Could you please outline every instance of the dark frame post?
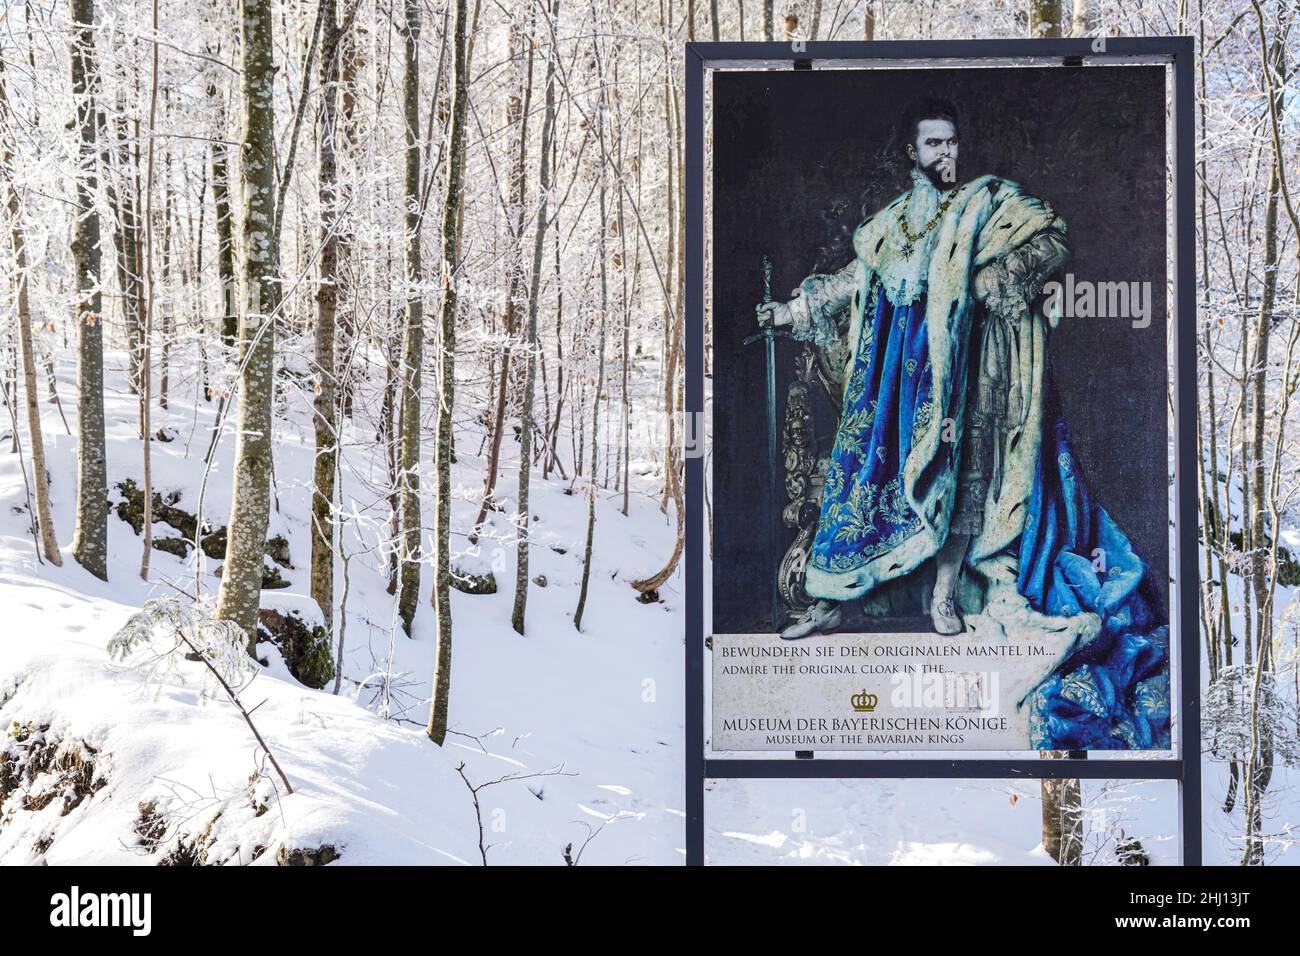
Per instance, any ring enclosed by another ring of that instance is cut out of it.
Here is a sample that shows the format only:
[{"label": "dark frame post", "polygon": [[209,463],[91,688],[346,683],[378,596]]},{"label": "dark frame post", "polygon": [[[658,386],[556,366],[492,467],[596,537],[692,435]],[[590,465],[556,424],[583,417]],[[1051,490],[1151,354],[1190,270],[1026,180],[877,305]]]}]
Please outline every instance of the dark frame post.
[{"label": "dark frame post", "polygon": [[[1191,37],[1107,38],[1103,50],[1093,50],[1094,39],[828,42],[790,43],[687,43],[685,52],[686,146],[686,413],[689,418],[686,463],[686,518],[685,791],[687,865],[704,865],[704,787],[706,778],[785,779],[798,778],[1167,779],[1179,784],[1181,864],[1199,866],[1202,860],[1200,734],[1200,660],[1197,549],[1196,317],[1194,202],[1194,42]],[[772,67],[809,68],[811,61],[946,60],[948,65],[990,58],[1020,59],[1047,66],[1128,57],[1166,57],[1173,67],[1174,260],[1175,398],[1175,513],[1177,517],[1175,584],[1169,612],[1177,634],[1178,740],[1174,758],[1118,760],[960,759],[706,759],[704,724],[704,450],[705,446],[704,389],[704,87],[706,66],[714,61],[761,62]]]},{"label": "dark frame post", "polygon": [[685,661],[686,714],[685,718],[686,820],[686,856],[688,865],[703,865],[705,755],[704,750],[704,667],[703,542],[705,417],[704,412],[704,348],[703,293],[704,271],[703,213],[704,136],[703,125],[704,61],[696,44],[687,43],[685,56],[686,138],[686,287],[685,291],[686,353],[685,411],[694,426],[685,430],[695,438],[685,458],[685,550],[687,627]]},{"label": "dark frame post", "polygon": [[1175,169],[1174,224],[1175,259],[1174,263],[1176,348],[1175,381],[1177,411],[1175,457],[1178,568],[1175,606],[1180,647],[1180,816],[1183,865],[1201,866],[1202,858],[1200,695],[1200,648],[1197,485],[1194,463],[1198,460],[1196,365],[1196,299],[1194,177],[1194,40],[1190,37],[1176,37],[1169,40],[1174,64]]}]

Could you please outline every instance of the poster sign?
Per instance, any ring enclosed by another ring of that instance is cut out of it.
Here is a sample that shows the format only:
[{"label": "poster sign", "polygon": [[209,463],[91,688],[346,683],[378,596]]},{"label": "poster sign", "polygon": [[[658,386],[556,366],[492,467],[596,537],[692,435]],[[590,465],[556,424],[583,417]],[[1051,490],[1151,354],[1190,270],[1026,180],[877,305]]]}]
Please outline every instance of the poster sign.
[{"label": "poster sign", "polygon": [[714,72],[711,140],[712,532],[711,748],[716,751],[1170,750],[1170,529],[1173,522],[1167,274],[1166,73],[1161,66],[1081,70],[1005,67]]}]

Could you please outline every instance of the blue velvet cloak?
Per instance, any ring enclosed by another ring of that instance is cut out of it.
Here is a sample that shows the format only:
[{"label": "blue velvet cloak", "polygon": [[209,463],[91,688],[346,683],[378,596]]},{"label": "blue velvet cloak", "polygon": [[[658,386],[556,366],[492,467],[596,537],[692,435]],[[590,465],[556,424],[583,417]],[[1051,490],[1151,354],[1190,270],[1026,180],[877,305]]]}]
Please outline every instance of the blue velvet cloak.
[{"label": "blue velvet cloak", "polygon": [[[1037,472],[1019,547],[1018,590],[1038,613],[1059,617],[1091,612],[1100,618],[1100,632],[1071,651],[1065,662],[1028,697],[1030,742],[1039,749],[1168,749],[1170,742],[1167,616],[1151,571],[1110,516],[1088,493],[1056,397],[1049,384]],[[810,563],[829,573],[854,571],[924,531],[904,492],[902,471],[916,433],[930,426],[935,414],[924,295],[897,307],[877,284],[863,314],[873,333],[859,336],[828,468],[817,533],[810,554]],[[949,454],[934,464],[944,470],[956,469],[959,440],[949,440]],[[960,349],[954,381],[965,382],[966,349]]]}]

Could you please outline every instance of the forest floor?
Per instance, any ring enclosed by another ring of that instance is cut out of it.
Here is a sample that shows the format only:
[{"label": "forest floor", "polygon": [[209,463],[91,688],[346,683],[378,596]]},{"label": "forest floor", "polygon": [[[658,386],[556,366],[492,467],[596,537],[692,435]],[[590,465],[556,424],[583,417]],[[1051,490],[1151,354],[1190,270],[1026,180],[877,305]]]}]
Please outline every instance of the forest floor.
[{"label": "forest floor", "polygon": [[[474,785],[525,775],[478,791],[488,863],[561,864],[568,844],[581,863],[671,864],[682,860],[682,603],[677,578],[660,590],[661,603],[640,604],[629,582],[657,570],[671,551],[674,528],[650,490],[633,487],[630,518],[621,514],[621,495],[600,492],[590,595],[581,634],[573,628],[586,532],[586,498],[562,480],[533,480],[534,541],[530,576],[547,582],[530,588],[526,637],[510,628],[516,549],[509,539],[517,457],[512,439],[500,486],[505,513],[492,516],[502,538],[472,554],[464,537],[481,493],[484,472],[471,422],[459,436],[453,546],[475,571],[496,565],[497,594],[452,593],[454,643],[449,738],[439,749],[424,734],[436,642],[427,566],[413,637],[396,632],[383,557],[364,551],[386,534],[387,504],[374,493],[384,474],[382,461],[372,461],[373,426],[359,424],[355,444],[346,435],[343,506],[359,515],[348,523],[342,547],[351,552],[342,692],[309,689],[292,678],[273,643],[258,646],[268,663],[239,694],[295,791],[287,796],[239,714],[219,693],[203,698],[204,667],[182,659],[175,675],[145,683],[142,667],[111,659],[105,646],[144,601],[194,593],[194,562],[154,550],[149,583],[140,580],[141,536],[114,512],[109,515],[110,580],[98,581],[71,559],[75,481],[75,368],[58,366],[59,391],[72,433],[41,395],[55,528],[64,547],[62,568],[37,563],[18,455],[0,453],[0,604],[7,618],[0,646],[0,752],[9,755],[12,784],[0,814],[0,863],[151,863],[203,853],[207,862],[272,862],[279,852],[332,847],[344,864],[481,863],[474,798],[457,769]],[[309,485],[314,456],[307,396],[291,392],[276,424],[276,508],[268,534],[288,538],[292,569],[281,569],[289,588],[263,591],[263,607],[308,607]],[[153,444],[154,489],[181,492],[175,506],[193,513],[217,403],[197,402],[173,383],[172,409],[154,413],[154,426],[176,436]],[[107,418],[109,486],[143,475],[136,400],[126,393],[122,354],[108,356]],[[219,445],[203,506],[204,518],[223,526],[228,515],[234,440],[228,434]],[[219,560],[208,560],[201,581],[205,598],[216,595]],[[178,536],[174,529],[155,521],[155,536]],[[344,593],[340,560],[335,601]]]},{"label": "forest floor", "polygon": [[[349,558],[343,679],[339,695],[295,681],[274,643],[258,646],[265,664],[239,694],[295,791],[288,795],[237,711],[190,660],[146,681],[143,661],[111,659],[107,643],[146,601],[193,594],[195,561],[154,550],[149,582],[139,579],[141,539],[129,523],[109,513],[109,582],[89,576],[71,557],[75,479],[75,368],[59,364],[58,387],[68,425],[43,395],[41,406],[62,568],[37,561],[20,458],[8,450],[9,421],[0,428],[0,728],[0,863],[273,863],[279,860],[377,864],[481,864],[480,827],[488,864],[563,864],[566,853],[582,864],[675,864],[683,861],[683,602],[681,569],[659,592],[660,603],[640,604],[629,582],[657,570],[671,550],[674,524],[660,511],[655,462],[634,460],[630,516],[621,514],[621,494],[600,490],[590,595],[581,633],[573,627],[587,527],[583,486],[534,473],[531,577],[547,581],[530,589],[527,637],[510,628],[515,562],[511,528],[517,447],[508,435],[499,489],[503,509],[476,550],[465,539],[482,487],[481,431],[473,420],[458,422],[453,545],[460,568],[496,573],[496,594],[451,593],[455,628],[449,738],[439,749],[424,734],[436,642],[427,568],[413,637],[394,631],[394,610],[377,541],[388,535],[383,462],[374,451],[373,424],[361,421],[344,439],[342,548]],[[1037,782],[915,781],[710,781],[706,795],[708,858],[714,863],[1044,864]],[[308,520],[313,446],[308,395],[289,388],[276,424],[276,507],[269,532],[289,540],[288,588],[263,591],[264,607],[308,609]],[[1136,836],[1153,863],[1176,862],[1177,798],[1172,782],[1086,785],[1087,862],[1113,862],[1117,842]],[[153,486],[193,513],[217,404],[196,400],[191,382],[153,422],[173,440],[153,443]],[[110,488],[143,475],[136,400],[125,392],[124,355],[112,353],[106,402]],[[1232,862],[1235,819],[1222,813],[1223,765],[1206,764],[1207,859]],[[228,514],[234,439],[227,432],[217,449],[203,505],[204,519],[221,526]],[[1269,830],[1297,818],[1295,796],[1279,771]],[[216,596],[219,560],[207,560],[198,577],[205,600]],[[336,602],[343,596],[343,560],[338,561]],[[156,522],[155,536],[176,537],[176,530]],[[1281,850],[1274,861],[1293,862],[1297,852]]]}]

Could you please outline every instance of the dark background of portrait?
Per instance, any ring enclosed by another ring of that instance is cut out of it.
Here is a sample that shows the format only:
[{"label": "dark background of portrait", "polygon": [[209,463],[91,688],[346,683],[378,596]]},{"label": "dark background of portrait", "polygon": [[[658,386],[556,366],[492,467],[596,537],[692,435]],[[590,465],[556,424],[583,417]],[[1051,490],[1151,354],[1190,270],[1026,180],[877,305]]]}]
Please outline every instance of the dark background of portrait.
[{"label": "dark background of portrait", "polygon": [[[1065,219],[1072,255],[1065,267],[1079,280],[1151,282],[1152,320],[1148,329],[1133,329],[1129,319],[1064,318],[1049,341],[1049,361],[1088,487],[1128,535],[1168,594],[1169,478],[1166,407],[1168,381],[1166,340],[1165,79],[1162,67],[1004,68],[973,69],[726,72],[714,73],[713,378],[713,630],[718,633],[770,632],[770,588],[779,555],[768,547],[767,517],[787,502],[781,485],[773,501],[766,480],[765,358],[762,344],[741,344],[756,329],[754,309],[762,294],[761,259],[773,260],[773,298],[783,301],[806,275],[837,269],[850,260],[850,232],[859,221],[910,185],[906,169],[891,150],[894,128],[903,109],[917,98],[946,97],[956,105],[960,122],[959,179],[990,173],[1010,179],[1047,202]],[[779,340],[777,382],[779,430],[798,343]],[[836,423],[826,407],[817,420],[817,455],[828,454]],[[780,553],[793,541],[794,532],[781,526]]]}]

